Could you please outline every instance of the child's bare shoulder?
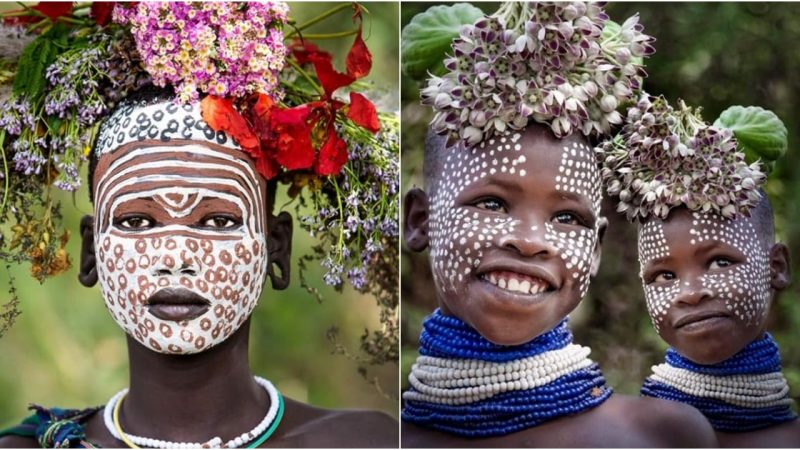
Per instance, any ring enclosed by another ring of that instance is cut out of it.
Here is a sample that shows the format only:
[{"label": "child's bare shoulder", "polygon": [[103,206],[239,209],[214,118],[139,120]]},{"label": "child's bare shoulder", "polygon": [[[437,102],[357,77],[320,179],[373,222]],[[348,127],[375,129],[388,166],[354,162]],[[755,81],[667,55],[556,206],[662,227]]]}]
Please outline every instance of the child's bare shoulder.
[{"label": "child's bare shoulder", "polygon": [[610,416],[626,422],[628,426],[641,432],[651,440],[652,445],[662,447],[714,447],[718,446],[713,429],[702,413],[689,405],[655,398],[615,395],[607,403],[607,411]]}]

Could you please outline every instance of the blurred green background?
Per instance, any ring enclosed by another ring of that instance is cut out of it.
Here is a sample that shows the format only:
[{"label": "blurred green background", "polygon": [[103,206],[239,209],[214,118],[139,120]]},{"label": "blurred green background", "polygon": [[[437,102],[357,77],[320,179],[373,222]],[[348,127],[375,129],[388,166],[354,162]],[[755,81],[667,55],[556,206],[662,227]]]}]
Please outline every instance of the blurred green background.
[{"label": "blurred green background", "polygon": [[[783,159],[778,161],[766,187],[774,206],[778,239],[786,243],[795,259],[800,260],[800,174],[797,169],[800,162],[800,52],[795,48],[800,39],[800,3],[655,3],[610,3],[605,7],[611,18],[619,23],[638,11],[646,33],[656,37],[656,54],[645,61],[649,75],[643,86],[651,93],[664,95],[672,104],[681,97],[691,105],[703,105],[705,119],[711,123],[729,105],[757,105],[774,111],[785,123],[789,131],[789,151]],[[601,271],[592,284],[588,295],[570,318],[577,342],[592,346],[592,358],[599,362],[610,384],[620,393],[637,394],[643,380],[650,372],[651,365],[662,361],[666,346],[654,332],[645,308],[638,272],[635,228],[614,212],[614,205],[606,200],[603,212],[611,220],[603,247]],[[407,375],[416,356],[422,319],[436,306],[426,254],[414,254],[404,249],[402,263],[402,388],[407,389]],[[767,326],[780,345],[784,367],[795,400],[800,400],[800,282],[796,282],[774,303]],[[401,85],[403,164],[403,193],[413,186],[421,186],[422,150],[427,123],[432,117],[429,108],[419,105],[419,84],[403,76]],[[404,2],[401,11],[401,27],[432,4]],[[489,14],[497,9],[497,3],[474,3]]]},{"label": "blurred green background", "polygon": [[[28,275],[28,265],[0,271],[0,303],[7,301],[9,276],[14,278],[21,302],[22,315],[0,342],[0,429],[15,424],[28,414],[28,403],[65,407],[83,407],[103,404],[120,389],[128,385],[127,353],[124,335],[105,309],[99,289],[86,289],[77,282],[77,259],[79,252],[78,225],[81,215],[92,213],[85,186],[75,196],[61,195],[66,228],[72,230],[73,237],[67,247],[74,265],[69,271],[40,285]],[[300,401],[327,408],[361,408],[382,410],[396,417],[398,410],[398,365],[391,364],[369,369],[366,379],[358,373],[358,365],[347,357],[333,353],[334,344],[326,338],[328,328],[339,328],[339,340],[351,353],[358,354],[360,337],[366,328],[375,329],[379,324],[377,306],[372,298],[360,295],[347,288],[341,295],[321,283],[323,270],[316,264],[310,267],[307,279],[317,281],[325,300],[321,303],[299,286],[295,265],[291,286],[283,292],[265,289],[252,321],[250,353],[253,372],[272,380],[283,394]],[[373,84],[370,94],[382,111],[398,110],[398,4],[386,2],[366,4],[370,13],[364,21],[364,38],[373,55],[374,67],[367,80]],[[307,30],[313,33],[335,32],[351,28],[352,11],[348,9]],[[333,7],[333,3],[290,3],[292,17],[302,23]],[[337,69],[344,70],[344,59],[353,37],[323,42],[322,48],[335,51]],[[293,259],[307,252],[314,240],[295,224]],[[283,190],[277,201],[278,208],[287,201]],[[6,3],[1,9],[15,9],[15,5]],[[292,213],[294,205],[283,207]]]}]

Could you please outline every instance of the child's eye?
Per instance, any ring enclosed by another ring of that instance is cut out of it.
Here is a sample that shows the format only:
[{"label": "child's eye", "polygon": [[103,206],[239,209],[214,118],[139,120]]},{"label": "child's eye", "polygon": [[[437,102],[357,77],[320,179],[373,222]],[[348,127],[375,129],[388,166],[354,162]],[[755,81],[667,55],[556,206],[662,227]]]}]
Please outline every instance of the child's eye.
[{"label": "child's eye", "polygon": [[229,229],[239,225],[239,222],[233,218],[226,216],[221,216],[211,216],[203,219],[203,226],[208,228],[225,229]]},{"label": "child's eye", "polygon": [[661,271],[654,276],[652,282],[664,282],[674,280],[676,277],[674,273],[667,271]]},{"label": "child's eye", "polygon": [[584,225],[584,221],[576,214],[571,212],[560,212],[554,215],[552,220],[558,223],[564,224],[577,225]]},{"label": "child's eye", "polygon": [[153,226],[154,222],[150,217],[141,215],[135,216],[130,216],[117,220],[117,226],[123,229],[130,230],[140,230],[149,228]]},{"label": "child's eye", "polygon": [[726,257],[716,257],[710,262],[709,267],[711,269],[716,269],[731,266],[734,262],[730,259]]},{"label": "child's eye", "polygon": [[497,212],[506,212],[505,208],[500,200],[491,198],[489,199],[484,199],[474,203],[474,206],[480,209],[482,209]]}]

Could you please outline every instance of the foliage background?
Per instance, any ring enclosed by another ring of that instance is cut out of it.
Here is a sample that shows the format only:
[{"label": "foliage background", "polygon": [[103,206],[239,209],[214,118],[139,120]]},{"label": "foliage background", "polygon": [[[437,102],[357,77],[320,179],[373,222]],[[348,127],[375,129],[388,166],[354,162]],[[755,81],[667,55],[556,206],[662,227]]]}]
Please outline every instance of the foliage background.
[{"label": "foliage background", "polygon": [[[69,271],[40,285],[28,274],[28,266],[0,268],[0,304],[8,300],[9,276],[13,277],[21,300],[22,315],[0,342],[0,429],[15,424],[28,414],[26,408],[30,402],[47,406],[82,407],[104,404],[118,390],[128,385],[127,352],[124,335],[104,308],[99,288],[86,289],[76,281],[79,250],[78,227],[80,217],[93,211],[84,185],[74,196],[61,195],[66,228],[72,230],[73,237],[67,247],[74,266]],[[342,295],[327,287],[321,290],[325,301],[319,303],[299,285],[295,265],[292,282],[286,291],[273,291],[267,287],[252,318],[250,355],[253,371],[272,380],[285,396],[321,407],[378,409],[397,417],[398,366],[391,364],[369,369],[368,379],[359,375],[357,364],[345,356],[333,354],[334,346],[326,337],[329,327],[339,328],[339,342],[357,355],[360,337],[366,328],[378,327],[378,309],[373,299],[346,289]],[[374,69],[366,80],[373,85],[369,95],[383,111],[398,111],[398,2],[367,3],[370,15],[365,21],[364,38],[373,55]],[[330,3],[290,3],[291,17],[302,23],[335,6]],[[349,29],[351,11],[346,10],[307,30],[312,33],[334,32]],[[334,51],[336,67],[343,71],[344,59],[353,37],[323,42],[321,47]],[[293,259],[307,252],[314,240],[295,224]],[[306,277],[321,287],[323,270],[312,264]],[[292,212],[295,205],[286,205],[287,197],[281,192],[275,207]],[[6,3],[1,9],[14,9],[15,5]],[[8,229],[0,229],[7,236]]]},{"label": "foliage background", "polygon": [[[612,19],[619,23],[638,11],[646,33],[656,37],[656,54],[645,61],[649,75],[644,86],[651,93],[664,95],[673,105],[678,98],[704,107],[704,118],[711,123],[729,105],[757,105],[772,110],[783,120],[789,131],[789,150],[770,177],[766,189],[773,203],[778,239],[789,245],[790,253],[797,261],[800,256],[800,173],[797,169],[800,162],[800,76],[800,54],[795,47],[800,41],[800,4],[793,3],[610,3],[605,7]],[[652,364],[662,361],[666,346],[655,333],[646,312],[638,272],[635,228],[614,212],[614,205],[606,200],[603,212],[611,220],[603,247],[603,258],[600,272],[593,282],[588,295],[570,317],[576,341],[593,347],[592,356],[602,367],[609,383],[620,393],[636,395]],[[426,254],[414,254],[404,248],[402,264],[402,371],[403,389],[407,388],[407,375],[416,356],[422,318],[433,310],[436,302]],[[800,282],[796,282],[774,302],[767,326],[780,345],[784,368],[794,399],[800,402]],[[427,124],[432,116],[428,108],[418,104],[418,84],[404,76],[401,85],[403,165],[403,192],[414,186],[422,186],[422,149]],[[401,27],[432,4],[404,3],[401,11]],[[497,3],[474,3],[489,14],[497,9]]]}]

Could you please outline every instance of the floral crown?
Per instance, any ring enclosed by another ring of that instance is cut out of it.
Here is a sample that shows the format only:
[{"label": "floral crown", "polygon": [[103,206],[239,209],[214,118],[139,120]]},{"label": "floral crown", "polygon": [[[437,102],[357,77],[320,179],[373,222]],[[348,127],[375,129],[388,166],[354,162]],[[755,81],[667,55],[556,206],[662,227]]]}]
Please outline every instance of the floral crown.
[{"label": "floral crown", "polygon": [[[89,4],[49,2],[2,14],[0,57],[0,100],[6,106],[0,114],[0,225],[10,224],[10,240],[0,233],[0,257],[7,262],[30,261],[33,275],[41,281],[66,270],[71,262],[64,248],[70,232],[60,230],[59,205],[52,190],[76,191],[82,183],[78,172],[93,148],[98,152],[134,140],[162,138],[221,140],[250,154],[263,178],[286,182],[301,226],[319,242],[300,262],[302,285],[316,294],[302,274],[307,262],[318,258],[327,271],[323,281],[341,290],[346,280],[356,290],[375,295],[383,310],[384,332],[365,337],[363,345],[374,359],[391,359],[396,342],[397,269],[399,144],[397,115],[380,113],[365,95],[353,90],[370,71],[373,60],[362,36],[362,22],[367,10],[355,3],[338,4],[305,24],[294,23],[284,2],[100,2]],[[159,130],[156,124],[133,123],[138,117],[124,117],[134,106],[119,105],[134,93],[152,85],[174,89],[174,101],[157,106],[144,120],[169,113],[179,117],[179,130]],[[332,55],[308,40],[354,37],[343,73],[334,68]],[[305,29],[350,8],[354,27],[344,32],[304,35]],[[0,336],[18,313],[14,293],[0,312]],[[348,98],[336,91],[349,87]]]},{"label": "floral crown", "polygon": [[619,134],[595,149],[603,160],[602,175],[608,194],[618,199],[618,211],[626,214],[628,220],[643,220],[649,217],[665,219],[673,207],[685,206],[694,211],[713,212],[727,218],[748,214],[750,208],[756,205],[761,197],[759,189],[766,181],[766,174],[772,163],[787,150],[787,129],[774,113],[759,107],[734,106],[728,109],[711,125],[703,121],[699,109],[690,108],[679,100],[677,109],[670,106],[664,97],[652,97],[645,93],[636,105],[629,108],[625,124]]},{"label": "floral crown", "polygon": [[444,60],[444,70],[434,70],[439,76],[432,74],[421,94],[423,104],[431,105],[436,113],[430,127],[439,134],[448,134],[451,140],[459,139],[470,147],[508,128],[518,130],[524,128],[530,119],[550,126],[557,138],[579,131],[588,136],[610,135],[612,126],[623,122],[617,108],[633,101],[645,74],[641,57],[654,53],[653,38],[643,33],[636,14],[620,25],[609,20],[600,2],[506,2],[493,15],[485,16],[478,9],[463,4],[450,7],[435,7],[416,17],[403,32],[404,59],[407,72],[418,72],[421,65],[432,66],[430,56],[420,56],[426,45],[432,49],[438,36],[430,35],[445,24],[453,31],[458,21],[478,17],[474,23],[463,22],[450,44],[453,53]]}]

